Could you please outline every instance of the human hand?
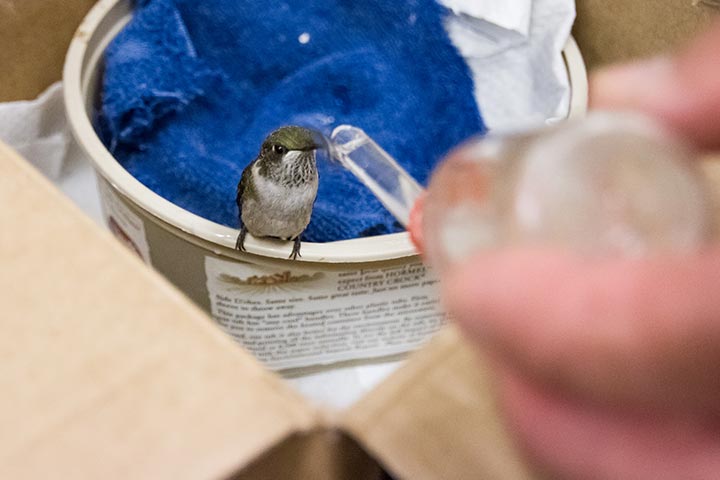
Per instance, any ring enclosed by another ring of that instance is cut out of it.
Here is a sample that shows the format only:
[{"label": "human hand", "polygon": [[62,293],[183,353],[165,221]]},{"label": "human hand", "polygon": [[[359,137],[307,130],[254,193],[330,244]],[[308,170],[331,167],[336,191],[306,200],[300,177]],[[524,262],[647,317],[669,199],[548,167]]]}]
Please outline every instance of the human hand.
[{"label": "human hand", "polygon": [[[478,254],[444,272],[441,281],[445,307],[470,338],[487,352],[497,367],[502,406],[515,436],[531,460],[553,478],[642,479],[720,479],[720,336],[720,296],[713,291],[720,288],[720,247],[713,246],[690,257],[651,257],[639,259],[592,259],[566,252],[546,249],[514,248]],[[591,80],[591,106],[595,108],[640,110],[654,117],[702,149],[720,148],[720,22],[677,56],[598,71]],[[414,215],[410,233],[422,245],[419,215]],[[472,150],[460,151],[454,155],[472,155]]]}]

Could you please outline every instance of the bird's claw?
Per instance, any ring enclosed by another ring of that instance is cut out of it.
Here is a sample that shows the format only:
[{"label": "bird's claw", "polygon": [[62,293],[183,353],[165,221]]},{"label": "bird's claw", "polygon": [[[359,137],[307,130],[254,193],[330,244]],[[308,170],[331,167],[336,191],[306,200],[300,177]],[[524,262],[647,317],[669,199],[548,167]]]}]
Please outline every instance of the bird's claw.
[{"label": "bird's claw", "polygon": [[300,249],[301,243],[300,236],[299,236],[294,239],[293,248],[291,253],[289,257],[289,259],[295,260],[297,257],[301,257],[300,253]]},{"label": "bird's claw", "polygon": [[[247,233],[247,229],[243,226],[241,229],[236,241],[235,249],[241,251],[246,251],[244,244],[245,238]],[[289,257],[287,258],[294,260],[301,256],[300,251],[301,244],[300,235],[293,240],[293,248]]]},{"label": "bird's claw", "polygon": [[245,251],[244,243],[247,232],[246,228],[243,226],[241,229],[236,241],[235,248],[236,250]]}]

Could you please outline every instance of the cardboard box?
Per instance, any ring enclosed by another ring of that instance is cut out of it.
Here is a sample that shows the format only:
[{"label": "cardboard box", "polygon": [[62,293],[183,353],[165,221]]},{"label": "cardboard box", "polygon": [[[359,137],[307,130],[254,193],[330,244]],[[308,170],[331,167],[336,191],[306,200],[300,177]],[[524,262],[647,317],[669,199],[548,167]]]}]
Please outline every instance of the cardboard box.
[{"label": "cardboard box", "polygon": [[[319,410],[262,367],[223,333],[193,304],[88,219],[20,157],[5,146],[0,147],[0,381],[0,478],[208,479],[213,478],[379,478],[381,465],[399,478],[472,478],[515,479],[532,478],[532,473],[513,446],[492,396],[492,373],[479,353],[469,347],[452,327],[448,327],[385,382],[345,412]],[[85,0],[12,0],[0,3],[0,100],[31,98],[59,76],[63,53],[72,31],[92,2]],[[709,8],[686,1],[658,0],[651,5],[638,0],[586,0],[578,3],[579,16],[575,33],[590,67],[672,46],[706,23],[712,14]]]}]

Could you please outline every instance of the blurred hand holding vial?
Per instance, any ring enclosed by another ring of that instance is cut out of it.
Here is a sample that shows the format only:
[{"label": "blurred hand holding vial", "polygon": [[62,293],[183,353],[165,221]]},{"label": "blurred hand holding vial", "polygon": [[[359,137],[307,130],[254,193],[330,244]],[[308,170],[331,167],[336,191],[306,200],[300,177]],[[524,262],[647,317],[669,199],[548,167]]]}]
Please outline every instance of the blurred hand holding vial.
[{"label": "blurred hand holding vial", "polygon": [[675,54],[594,71],[590,79],[590,108],[640,112],[645,118],[613,114],[591,114],[587,119],[541,130],[494,136],[461,147],[435,172],[426,195],[412,210],[409,231],[428,261],[440,270],[444,306],[469,339],[491,359],[497,374],[497,397],[516,443],[545,474],[553,478],[715,479],[720,469],[720,435],[716,424],[720,409],[720,380],[715,367],[720,361],[720,299],[711,292],[720,286],[720,249],[714,236],[711,193],[699,169],[698,157],[720,150],[720,23],[716,20],[713,26]]}]

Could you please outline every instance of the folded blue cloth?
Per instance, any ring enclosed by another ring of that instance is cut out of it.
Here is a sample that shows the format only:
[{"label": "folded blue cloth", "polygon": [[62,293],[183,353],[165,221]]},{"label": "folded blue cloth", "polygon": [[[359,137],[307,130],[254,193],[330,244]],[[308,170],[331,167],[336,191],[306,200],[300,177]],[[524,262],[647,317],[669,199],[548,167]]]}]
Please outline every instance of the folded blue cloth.
[{"label": "folded blue cloth", "polygon": [[[264,137],[280,125],[295,124],[318,129],[327,134],[340,123],[361,127],[423,184],[436,163],[455,144],[485,129],[473,95],[473,83],[468,68],[451,43],[443,26],[444,9],[433,0],[295,0],[256,2],[248,0],[136,0],[134,18],[107,48],[101,103],[96,114],[98,130],[111,151],[131,174],[159,195],[188,210],[213,221],[233,227],[239,226],[234,193],[243,168],[256,157]],[[398,231],[402,228],[382,206],[351,174],[335,164],[319,159],[320,186],[311,222],[302,239],[323,242]]]}]

